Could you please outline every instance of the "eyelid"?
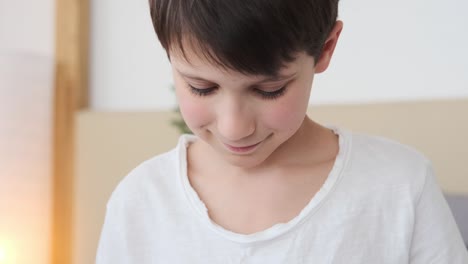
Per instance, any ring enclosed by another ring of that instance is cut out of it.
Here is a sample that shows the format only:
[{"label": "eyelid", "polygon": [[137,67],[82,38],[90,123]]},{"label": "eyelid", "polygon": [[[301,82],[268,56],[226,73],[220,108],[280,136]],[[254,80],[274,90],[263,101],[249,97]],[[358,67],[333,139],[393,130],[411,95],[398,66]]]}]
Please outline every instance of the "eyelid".
[{"label": "eyelid", "polygon": [[285,85],[280,88],[275,90],[276,91],[271,91],[267,92],[262,90],[257,89],[256,92],[258,95],[265,99],[276,99],[280,97],[285,93],[287,86],[288,85]]},{"label": "eyelid", "polygon": [[[253,90],[264,94],[268,94],[277,92],[284,88],[287,85],[284,85],[279,88],[276,88],[276,89],[272,91],[268,90],[268,91],[262,89],[258,87],[254,87],[252,88]],[[196,87],[194,86],[189,84],[189,86],[190,88],[199,92],[203,92],[205,93],[209,91],[211,91],[219,87],[215,86],[203,88]]]},{"label": "eyelid", "polygon": [[270,85],[268,88],[260,86],[253,86],[252,89],[254,90],[268,93],[277,91],[281,89],[288,84],[280,83],[282,84],[276,85]]},{"label": "eyelid", "polygon": [[200,90],[211,89],[217,88],[219,86],[214,85],[216,86],[204,87],[197,87],[193,85],[189,84],[188,83],[189,87],[190,87],[194,89]]},{"label": "eyelid", "polygon": [[[273,91],[265,91],[261,89],[257,88],[252,88],[253,91],[258,95],[264,99],[276,99],[282,96],[284,93],[288,85],[288,83]],[[213,93],[219,87],[217,86],[210,87],[204,88],[199,88],[195,87],[192,85],[188,84],[190,91],[194,94],[198,96],[207,96]]]},{"label": "eyelid", "polygon": [[214,92],[217,87],[216,86],[212,87],[204,88],[198,88],[193,86],[189,84],[188,85],[189,87],[191,92],[196,95],[201,96],[205,96],[210,94]]}]

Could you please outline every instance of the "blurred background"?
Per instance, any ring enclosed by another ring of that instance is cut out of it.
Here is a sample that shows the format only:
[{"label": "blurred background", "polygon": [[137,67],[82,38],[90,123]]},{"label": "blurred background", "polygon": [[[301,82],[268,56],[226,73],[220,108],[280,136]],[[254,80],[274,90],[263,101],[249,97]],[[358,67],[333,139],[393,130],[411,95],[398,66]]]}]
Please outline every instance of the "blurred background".
[{"label": "blurred background", "polygon": [[[0,0],[0,264],[93,263],[99,234],[105,211],[105,203],[115,186],[129,170],[145,159],[172,148],[181,132],[170,123],[179,116],[173,111],[177,103],[171,88],[172,79],[168,60],[153,31],[149,15],[147,0],[101,0],[97,1],[77,0]],[[468,32],[467,0],[433,1],[404,1],[343,0],[341,4],[339,18],[344,21],[344,29],[329,71],[316,77],[310,101],[309,115],[323,123],[343,126],[356,131],[386,136],[413,146],[433,160],[439,180],[467,242],[468,215],[467,205],[468,185],[468,141]]]}]

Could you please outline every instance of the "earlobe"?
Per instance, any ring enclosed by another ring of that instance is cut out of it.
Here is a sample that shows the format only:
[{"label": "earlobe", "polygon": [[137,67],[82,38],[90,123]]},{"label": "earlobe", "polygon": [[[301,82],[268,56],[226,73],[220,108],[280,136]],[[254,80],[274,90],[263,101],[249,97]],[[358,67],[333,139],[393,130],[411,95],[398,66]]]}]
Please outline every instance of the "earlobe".
[{"label": "earlobe", "polygon": [[329,65],[336,46],[340,35],[343,28],[343,22],[338,20],[335,24],[334,28],[333,28],[323,46],[322,52],[320,57],[316,64],[315,69],[315,73],[319,73],[323,72],[327,69]]}]

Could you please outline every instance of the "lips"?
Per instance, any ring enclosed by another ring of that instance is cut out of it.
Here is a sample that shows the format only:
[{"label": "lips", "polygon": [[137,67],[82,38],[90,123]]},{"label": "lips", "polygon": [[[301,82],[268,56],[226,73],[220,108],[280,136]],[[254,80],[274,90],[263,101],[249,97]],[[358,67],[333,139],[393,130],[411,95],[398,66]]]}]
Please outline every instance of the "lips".
[{"label": "lips", "polygon": [[243,153],[248,152],[255,149],[261,142],[258,143],[253,145],[247,146],[233,146],[228,144],[224,144],[230,151],[239,153]]}]

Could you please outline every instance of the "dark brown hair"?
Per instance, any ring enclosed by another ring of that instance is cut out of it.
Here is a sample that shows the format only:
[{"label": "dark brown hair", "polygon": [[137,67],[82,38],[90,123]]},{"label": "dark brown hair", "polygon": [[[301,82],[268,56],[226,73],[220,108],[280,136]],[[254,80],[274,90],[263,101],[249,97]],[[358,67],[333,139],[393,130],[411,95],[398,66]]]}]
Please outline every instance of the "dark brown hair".
[{"label": "dark brown hair", "polygon": [[338,0],[149,0],[153,25],[159,40],[170,58],[170,52],[179,51],[185,58],[184,44],[189,43],[191,49],[195,51],[200,58],[205,58],[210,62],[222,67],[246,74],[257,75],[276,75],[286,62],[294,61],[294,55],[299,52],[306,52],[317,60],[325,41],[336,22],[338,9]]}]

